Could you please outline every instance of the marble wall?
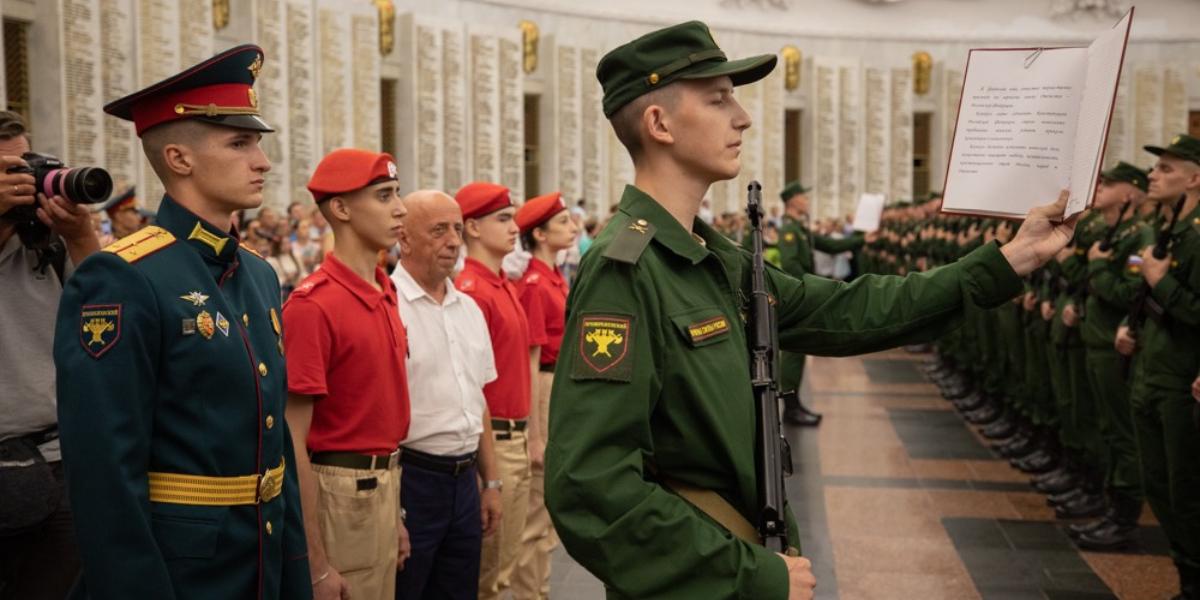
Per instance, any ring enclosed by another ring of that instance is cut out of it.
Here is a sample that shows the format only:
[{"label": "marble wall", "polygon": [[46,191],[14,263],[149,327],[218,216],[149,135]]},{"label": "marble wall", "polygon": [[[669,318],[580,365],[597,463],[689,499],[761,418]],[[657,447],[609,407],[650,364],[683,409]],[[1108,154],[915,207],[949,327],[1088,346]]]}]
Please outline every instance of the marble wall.
[{"label": "marble wall", "polygon": [[[683,20],[689,10],[717,25],[716,37],[729,56],[776,52],[785,44],[797,45],[805,57],[800,87],[785,90],[782,70],[736,94],[755,124],[744,134],[740,176],[713,186],[708,196],[714,210],[741,210],[748,181],[761,180],[768,206],[776,202],[783,177],[784,110],[802,110],[802,168],[819,216],[852,213],[860,193],[885,193],[891,201],[909,197],[912,187],[913,112],[932,112],[931,188],[940,187],[960,93],[967,48],[1016,39],[1018,30],[990,32],[983,40],[964,34],[894,34],[875,39],[853,31],[821,30],[822,14],[804,34],[789,34],[782,16],[733,11],[715,0],[678,4],[682,12],[644,17],[614,8],[627,0],[597,7],[518,0],[448,0],[437,3],[396,0],[395,48],[382,55],[378,45],[379,15],[369,0],[234,0],[229,26],[215,30],[210,0],[0,0],[4,16],[33,23],[31,63],[38,148],[77,163],[103,163],[119,181],[137,183],[151,208],[162,190],[144,159],[130,124],[101,114],[101,105],[237,43],[254,42],[263,46],[267,59],[257,89],[264,118],[278,129],[263,145],[274,166],[268,177],[267,203],[277,206],[310,199],[304,186],[315,164],[329,149],[351,145],[389,150],[397,156],[404,188],[435,187],[452,192],[471,179],[495,180],[510,186],[518,200],[525,197],[525,95],[538,97],[540,140],[530,140],[539,168],[538,192],[561,190],[570,202],[584,197],[595,211],[606,212],[633,176],[632,164],[600,111],[602,92],[593,72],[605,50],[668,21]],[[1143,144],[1159,143],[1186,127],[1187,111],[1200,109],[1199,40],[1175,31],[1162,14],[1150,13],[1164,28],[1135,31],[1114,113],[1107,157],[1148,164]],[[932,90],[922,96],[913,92],[909,56],[919,48],[935,56]],[[523,71],[519,19],[532,19],[540,28],[539,66],[530,74]],[[1080,23],[1039,29],[1050,40],[1088,39],[1092,25]],[[381,79],[395,83],[396,106],[381,106]],[[382,133],[383,113],[394,115],[395,132]],[[837,11],[872,11],[837,0]],[[395,148],[381,148],[384,139],[395,139]]]}]

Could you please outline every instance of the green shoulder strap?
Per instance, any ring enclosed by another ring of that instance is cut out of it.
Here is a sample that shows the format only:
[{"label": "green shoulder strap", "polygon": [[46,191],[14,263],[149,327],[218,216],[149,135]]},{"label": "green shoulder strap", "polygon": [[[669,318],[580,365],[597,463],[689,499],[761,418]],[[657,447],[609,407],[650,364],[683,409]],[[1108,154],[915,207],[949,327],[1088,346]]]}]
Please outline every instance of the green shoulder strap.
[{"label": "green shoulder strap", "polygon": [[629,221],[613,238],[612,241],[603,253],[603,257],[630,264],[636,264],[653,237],[656,230],[654,225],[643,219]]}]

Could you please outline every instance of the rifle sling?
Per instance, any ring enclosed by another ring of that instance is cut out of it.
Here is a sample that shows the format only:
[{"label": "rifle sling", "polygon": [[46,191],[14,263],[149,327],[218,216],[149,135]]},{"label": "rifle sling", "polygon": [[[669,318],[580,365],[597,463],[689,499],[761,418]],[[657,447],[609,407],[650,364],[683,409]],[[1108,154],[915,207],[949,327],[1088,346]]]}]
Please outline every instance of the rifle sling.
[{"label": "rifle sling", "polygon": [[756,528],[734,507],[717,492],[674,479],[659,472],[656,466],[650,463],[645,463],[646,470],[657,478],[662,485],[692,505],[735,536],[751,544],[762,545],[763,541]]}]

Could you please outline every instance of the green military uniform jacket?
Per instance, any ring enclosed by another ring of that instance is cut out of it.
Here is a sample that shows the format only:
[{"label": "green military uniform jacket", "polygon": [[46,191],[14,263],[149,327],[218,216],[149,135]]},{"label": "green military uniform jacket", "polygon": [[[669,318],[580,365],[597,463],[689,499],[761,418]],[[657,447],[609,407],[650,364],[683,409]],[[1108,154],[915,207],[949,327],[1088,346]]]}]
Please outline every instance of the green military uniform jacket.
[{"label": "green military uniform jacket", "polygon": [[813,249],[830,254],[836,254],[857,249],[863,245],[863,237],[859,234],[843,239],[834,238],[813,234],[803,222],[785,214],[779,234],[780,261],[784,270],[795,277],[815,273]]},{"label": "green military uniform jacket", "polygon": [[1136,218],[1130,218],[1121,223],[1113,237],[1112,256],[1108,259],[1090,260],[1087,264],[1088,295],[1081,330],[1084,343],[1089,347],[1115,352],[1113,345],[1118,327],[1129,312],[1130,306],[1143,282],[1139,271],[1129,261],[1129,257],[1138,255],[1142,248],[1153,243],[1153,233],[1148,225]]},{"label": "green military uniform jacket", "polygon": [[[610,598],[741,598],[767,600],[787,598],[788,580],[784,562],[761,546],[740,541],[658,481],[656,473],[719,493],[753,524],[759,504],[755,467],[756,424],[744,321],[752,256],[697,219],[692,236],[651,197],[629,185],[617,213],[583,260],[568,302],[568,321],[553,388],[546,475],[546,504],[569,554],[605,583]],[[988,245],[953,265],[907,278],[867,277],[850,284],[807,275],[800,279],[768,267],[768,284],[775,298],[781,349],[823,355],[851,355],[933,338],[960,324],[965,305],[997,306],[1021,291],[1021,283],[995,245]],[[799,545],[795,526],[789,530],[793,545]]]},{"label": "green military uniform jacket", "polygon": [[1188,391],[1195,376],[1200,358],[1200,205],[1187,214],[1180,217],[1171,232],[1170,251],[1172,262],[1168,272],[1151,291],[1147,312],[1158,315],[1149,317],[1139,337],[1139,349],[1134,381],[1135,394],[1140,387]]},{"label": "green military uniform jacket", "polygon": [[[280,291],[276,275],[264,259],[238,245],[238,241],[164,196],[155,226],[131,235],[84,261],[68,281],[61,300],[54,348],[61,442],[84,575],[75,596],[99,599],[287,599],[311,597],[311,584],[291,440],[285,420],[286,377],[280,326]],[[286,462],[282,493],[273,499],[256,505],[223,506],[151,501],[148,472],[223,477],[261,474]]]}]

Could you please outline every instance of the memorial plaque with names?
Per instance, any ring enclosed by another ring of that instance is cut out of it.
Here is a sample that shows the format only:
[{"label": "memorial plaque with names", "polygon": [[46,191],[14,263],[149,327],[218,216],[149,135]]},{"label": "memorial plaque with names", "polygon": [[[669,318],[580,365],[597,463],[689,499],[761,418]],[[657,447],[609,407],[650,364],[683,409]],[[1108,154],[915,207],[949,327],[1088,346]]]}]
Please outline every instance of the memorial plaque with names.
[{"label": "memorial plaque with names", "polygon": [[555,137],[558,162],[558,187],[564,197],[576,199],[581,195],[581,164],[580,153],[581,145],[579,91],[579,62],[578,49],[571,46],[559,45],[556,49],[556,75],[555,86],[557,110],[555,112],[556,133]]},{"label": "memorial plaque with names", "polygon": [[61,44],[65,143],[65,160],[68,165],[98,165],[104,162],[102,136],[101,65],[95,49],[101,45],[100,17],[97,5],[85,0],[61,0]]},{"label": "memorial plaque with names", "polygon": [[[126,96],[137,90],[134,51],[134,9],[133,0],[99,0],[100,19],[101,103]],[[112,176],[117,190],[127,185],[136,185],[142,152],[132,123],[103,113],[101,117],[103,124],[104,166]]]},{"label": "memorial plaque with names", "polygon": [[1129,77],[1122,77],[1119,82],[1112,112],[1104,161],[1104,168],[1108,168],[1123,160],[1135,164],[1140,161],[1135,161],[1133,148],[1130,143],[1129,129],[1130,125],[1129,113],[1130,93]]},{"label": "memorial plaque with names", "polygon": [[497,182],[500,178],[500,129],[501,119],[500,96],[499,41],[495,36],[484,34],[472,34],[469,39],[470,51],[471,118],[472,122],[471,135],[472,179]]},{"label": "memorial plaque with names", "polygon": [[608,152],[609,194],[605,197],[596,199],[595,214],[602,216],[607,215],[611,206],[618,203],[626,185],[632,184],[634,180],[634,171],[632,161],[625,147],[620,143],[611,127],[606,127],[608,140],[607,146]]},{"label": "memorial plaque with names", "polygon": [[443,156],[444,166],[443,186],[448,190],[456,190],[469,181],[467,167],[467,162],[469,157],[467,136],[466,59],[463,30],[458,28],[442,30],[443,54],[443,103],[445,107],[443,126]]},{"label": "memorial plaque with names", "polygon": [[348,28],[348,16],[344,11],[325,8],[320,8],[318,22],[320,85],[318,95],[320,106],[320,156],[324,156],[334,149],[351,145],[351,123],[350,114],[352,107],[348,90],[351,84],[351,76],[348,63],[350,40]]},{"label": "memorial plaque with names", "polygon": [[373,15],[355,14],[351,16],[352,86],[353,128],[354,134],[353,143],[355,147],[376,151],[380,151],[381,141],[380,74],[380,56],[378,42],[378,18]]},{"label": "memorial plaque with names", "polygon": [[758,125],[763,142],[763,164],[762,171],[763,199],[767,207],[782,207],[778,194],[784,184],[784,120],[785,116],[784,97],[784,69],[777,68],[763,80],[762,119]]},{"label": "memorial plaque with names", "polygon": [[888,197],[894,201],[910,197],[913,193],[913,109],[912,70],[905,68],[896,68],[891,71],[891,85],[892,89],[890,111],[891,145],[890,192]]},{"label": "memorial plaque with names", "polygon": [[443,189],[442,139],[444,107],[442,103],[443,97],[442,37],[440,28],[417,22],[414,28],[416,59],[415,91],[416,95],[416,121],[412,130],[416,140],[416,162],[417,184],[420,189]]},{"label": "memorial plaque with names", "polygon": [[514,33],[499,39],[498,51],[500,80],[501,121],[500,140],[500,164],[501,172],[500,183],[509,188],[512,200],[517,203],[523,202],[525,197],[524,166],[524,93],[522,69],[523,56],[521,43]]},{"label": "memorial plaque with names", "polygon": [[949,148],[952,144],[960,103],[964,78],[964,70],[947,68],[943,72],[944,77],[943,90],[943,102],[941,108],[941,112],[943,123],[943,131],[945,136],[945,147]]},{"label": "memorial plaque with names", "polygon": [[1187,86],[1183,69],[1178,66],[1172,65],[1164,68],[1163,73],[1163,121],[1162,132],[1164,138],[1171,138],[1180,133],[1186,133],[1188,129],[1188,105]]},{"label": "memorial plaque with names", "polygon": [[1136,69],[1134,79],[1135,94],[1134,98],[1135,132],[1135,147],[1140,148],[1146,145],[1162,145],[1166,140],[1166,134],[1162,131],[1164,105],[1161,72],[1157,66],[1144,66]]},{"label": "memorial plaque with names", "polygon": [[840,139],[839,150],[840,164],[839,175],[838,216],[851,213],[856,205],[861,191],[862,167],[861,163],[862,149],[861,129],[862,99],[862,90],[861,69],[857,66],[843,66],[840,70],[841,88],[839,116]]},{"label": "memorial plaque with names", "polygon": [[[287,24],[283,0],[256,0],[257,16],[256,23],[257,43],[263,50],[266,59],[255,83],[255,89],[263,119],[277,130],[273,133],[262,137],[260,144],[274,167],[265,174],[264,197],[263,205],[283,210],[292,200],[288,154],[288,136],[291,128],[284,126],[288,118],[288,102],[286,30]],[[307,201],[306,194],[295,198],[301,201]]]},{"label": "memorial plaque with names", "polygon": [[891,145],[891,94],[893,90],[891,84],[891,72],[885,68],[867,67],[865,71],[865,138],[864,193],[875,194],[885,194],[890,191]]},{"label": "memorial plaque with names", "polygon": [[582,197],[590,202],[604,195],[607,184],[607,178],[603,176],[604,144],[608,138],[602,134],[602,128],[609,127],[602,114],[602,88],[594,75],[601,53],[594,48],[582,48],[580,54],[581,124],[582,146]]},{"label": "memorial plaque with names", "polygon": [[287,45],[286,76],[288,91],[287,118],[287,141],[290,196],[294,201],[311,201],[306,185],[318,161],[317,153],[316,100],[315,96],[316,84],[313,52],[316,45],[312,5],[305,1],[289,0],[286,4],[286,41]]},{"label": "memorial plaque with names", "polygon": [[[180,39],[180,5],[178,0],[138,0],[138,14],[136,19],[138,31],[138,89],[143,88],[175,74],[181,69]],[[139,193],[149,210],[156,210],[165,190],[143,155],[141,161]]]},{"label": "memorial plaque with names", "polygon": [[212,0],[177,0],[179,5],[180,69],[202,62],[215,54],[213,34]]},{"label": "memorial plaque with names", "polygon": [[750,182],[756,180],[762,182],[762,128],[756,125],[762,123],[762,100],[764,80],[751,84],[739,87],[736,92],[736,99],[749,116],[752,126],[742,132],[742,136],[739,157],[740,168],[737,177],[732,180],[734,186],[737,191],[736,197],[735,210],[743,210],[746,191]]},{"label": "memorial plaque with names", "polygon": [[814,85],[815,110],[810,110],[814,122],[815,182],[808,184],[814,187],[814,213],[823,218],[829,218],[838,216],[839,187],[840,183],[839,137],[841,130],[839,126],[841,104],[838,99],[840,95],[840,81],[838,66],[817,59],[814,63]]}]

